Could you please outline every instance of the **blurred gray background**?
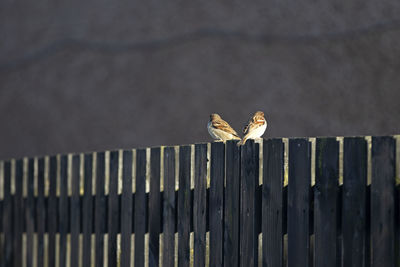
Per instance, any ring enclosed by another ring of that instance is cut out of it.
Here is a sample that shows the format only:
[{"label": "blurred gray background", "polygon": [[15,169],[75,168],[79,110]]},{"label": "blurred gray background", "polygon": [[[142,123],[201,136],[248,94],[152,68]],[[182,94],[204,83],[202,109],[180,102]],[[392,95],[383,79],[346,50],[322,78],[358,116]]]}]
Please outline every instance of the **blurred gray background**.
[{"label": "blurred gray background", "polygon": [[4,158],[84,151],[194,143],[210,140],[206,127],[210,112],[217,112],[237,130],[241,130],[251,114],[257,110],[265,111],[269,124],[265,137],[273,137],[339,135],[379,135],[400,133],[400,41],[400,2],[391,0],[383,1],[350,0],[322,2],[308,0],[295,2],[279,1],[144,1],[7,1],[0,2],[0,158]]}]

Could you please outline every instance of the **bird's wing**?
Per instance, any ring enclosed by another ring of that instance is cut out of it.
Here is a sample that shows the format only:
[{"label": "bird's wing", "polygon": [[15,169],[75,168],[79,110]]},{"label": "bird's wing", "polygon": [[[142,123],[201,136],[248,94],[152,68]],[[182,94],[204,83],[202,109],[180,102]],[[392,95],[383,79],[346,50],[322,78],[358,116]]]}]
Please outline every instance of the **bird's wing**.
[{"label": "bird's wing", "polygon": [[244,129],[244,134],[247,134],[252,131],[264,125],[264,122],[260,122],[252,120],[250,121],[249,122]]},{"label": "bird's wing", "polygon": [[249,129],[250,124],[251,126],[251,121],[244,127],[243,132],[244,134],[248,134],[247,133]]},{"label": "bird's wing", "polygon": [[217,129],[224,131],[233,135],[239,137],[237,133],[226,121],[222,120],[216,120],[212,121],[212,126]]},{"label": "bird's wing", "polygon": [[253,126],[252,125],[254,122],[254,118],[252,117],[248,122],[246,126],[244,127],[243,132],[245,134],[247,134],[248,133],[250,129],[252,129]]}]

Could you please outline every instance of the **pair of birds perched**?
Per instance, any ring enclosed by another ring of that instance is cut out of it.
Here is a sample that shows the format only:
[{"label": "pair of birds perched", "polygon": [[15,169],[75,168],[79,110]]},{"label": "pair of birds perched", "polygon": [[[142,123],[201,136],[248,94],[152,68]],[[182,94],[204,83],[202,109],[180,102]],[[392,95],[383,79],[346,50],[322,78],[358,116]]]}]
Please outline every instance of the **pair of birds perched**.
[{"label": "pair of birds perched", "polygon": [[245,127],[243,131],[244,135],[243,139],[241,139],[235,130],[225,121],[216,113],[210,115],[210,120],[207,125],[209,134],[215,139],[224,141],[229,140],[240,140],[239,145],[244,145],[248,139],[253,139],[260,138],[264,133],[267,127],[267,122],[262,111],[257,111],[251,118],[248,123]]}]

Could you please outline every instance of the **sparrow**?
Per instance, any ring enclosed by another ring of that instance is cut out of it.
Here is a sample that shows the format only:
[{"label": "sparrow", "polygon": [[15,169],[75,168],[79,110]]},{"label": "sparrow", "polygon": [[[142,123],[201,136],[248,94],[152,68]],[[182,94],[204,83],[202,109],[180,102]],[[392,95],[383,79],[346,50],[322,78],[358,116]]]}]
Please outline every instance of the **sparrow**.
[{"label": "sparrow", "polygon": [[267,122],[262,111],[257,111],[251,118],[246,126],[243,131],[244,135],[243,140],[237,144],[240,145],[244,145],[248,139],[253,139],[260,138],[264,133],[267,127]]},{"label": "sparrow", "polygon": [[224,141],[229,140],[235,139],[236,140],[241,140],[236,131],[225,121],[217,114],[216,115],[215,113],[210,115],[210,119],[207,126],[209,134],[215,139]]}]

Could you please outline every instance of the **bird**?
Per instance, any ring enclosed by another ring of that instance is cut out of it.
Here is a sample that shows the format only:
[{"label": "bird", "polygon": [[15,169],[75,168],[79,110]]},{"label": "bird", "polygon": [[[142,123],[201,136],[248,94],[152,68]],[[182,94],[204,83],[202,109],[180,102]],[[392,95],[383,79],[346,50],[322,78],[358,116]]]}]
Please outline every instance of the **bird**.
[{"label": "bird", "polygon": [[241,139],[235,130],[225,121],[218,114],[214,113],[210,115],[210,119],[207,126],[209,134],[210,134],[212,138],[217,140],[221,140],[224,142],[227,140],[241,140]]},{"label": "bird", "polygon": [[253,139],[260,138],[264,133],[267,127],[267,122],[262,111],[257,111],[251,118],[248,123],[245,127],[243,131],[244,135],[243,139],[237,144],[239,145],[244,145],[248,139]]}]

